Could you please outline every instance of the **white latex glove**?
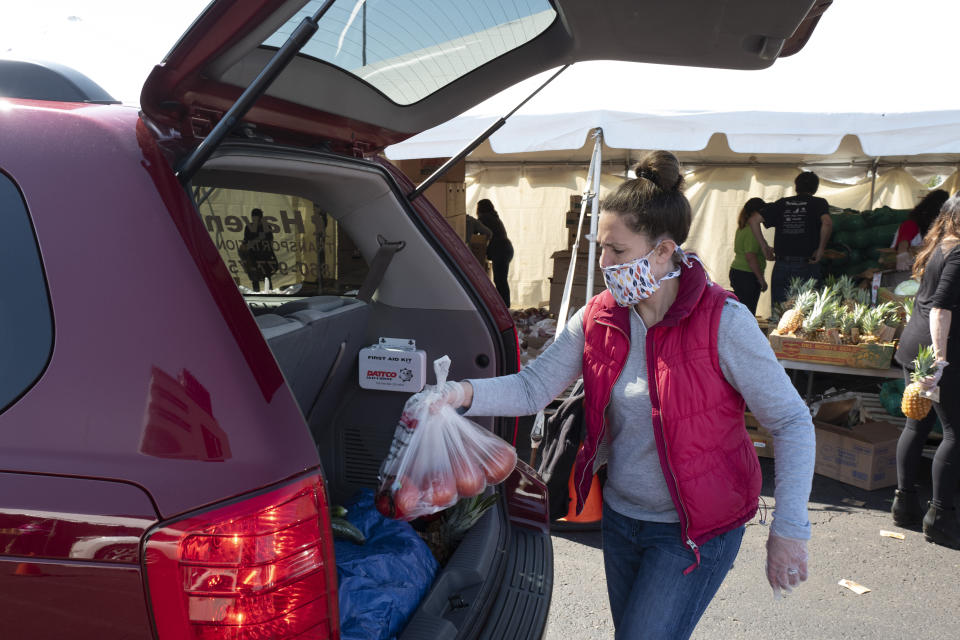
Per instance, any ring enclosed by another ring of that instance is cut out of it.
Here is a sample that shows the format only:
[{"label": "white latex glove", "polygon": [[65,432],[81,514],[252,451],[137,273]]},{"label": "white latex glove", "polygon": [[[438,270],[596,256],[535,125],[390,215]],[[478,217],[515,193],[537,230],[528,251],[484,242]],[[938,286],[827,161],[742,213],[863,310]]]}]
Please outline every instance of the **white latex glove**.
[{"label": "white latex glove", "polygon": [[908,252],[906,252],[897,254],[896,259],[896,271],[907,271],[911,268],[913,261],[913,256]]},{"label": "white latex glove", "polygon": [[465,391],[462,383],[453,381],[447,381],[440,385],[426,385],[422,391],[412,396],[407,402],[407,406],[412,406],[424,402],[428,403],[431,413],[435,413],[440,410],[443,406],[448,405],[455,409],[463,406],[465,399]]},{"label": "white latex glove", "polygon": [[925,391],[931,391],[937,387],[942,376],[943,370],[949,363],[943,360],[937,360],[934,365],[934,371],[933,375],[922,378],[918,381]]},{"label": "white latex glove", "polygon": [[808,557],[806,540],[781,537],[772,532],[768,535],[766,569],[768,581],[773,590],[774,598],[779,599],[782,591],[788,593],[808,577],[807,562]]}]

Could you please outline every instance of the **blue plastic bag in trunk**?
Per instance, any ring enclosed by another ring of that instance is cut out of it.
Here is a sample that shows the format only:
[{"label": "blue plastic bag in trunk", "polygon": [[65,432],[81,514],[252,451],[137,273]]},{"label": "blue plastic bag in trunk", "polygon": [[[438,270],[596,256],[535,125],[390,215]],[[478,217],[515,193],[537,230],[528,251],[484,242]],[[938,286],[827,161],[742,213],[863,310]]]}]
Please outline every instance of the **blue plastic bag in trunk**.
[{"label": "blue plastic bag in trunk", "polygon": [[349,503],[344,505],[347,510],[346,518],[366,536],[367,542],[361,546],[345,540],[335,540],[335,547],[342,640],[372,640],[393,638],[401,632],[407,621],[429,590],[438,569],[438,564],[427,546],[407,522],[385,518],[374,508],[374,491],[364,489]]}]

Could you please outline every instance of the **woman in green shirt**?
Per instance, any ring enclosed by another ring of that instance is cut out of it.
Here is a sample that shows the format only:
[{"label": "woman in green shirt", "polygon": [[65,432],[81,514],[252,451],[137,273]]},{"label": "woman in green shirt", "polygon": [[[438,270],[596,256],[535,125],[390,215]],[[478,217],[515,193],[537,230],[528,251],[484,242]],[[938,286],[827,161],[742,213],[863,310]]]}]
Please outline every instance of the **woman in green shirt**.
[{"label": "woman in green shirt", "polygon": [[766,291],[768,285],[764,277],[764,271],[766,264],[763,251],[755,237],[748,222],[753,213],[759,213],[765,204],[764,200],[755,197],[748,200],[739,214],[734,245],[735,256],[730,268],[729,279],[735,295],[755,315],[760,292]]}]

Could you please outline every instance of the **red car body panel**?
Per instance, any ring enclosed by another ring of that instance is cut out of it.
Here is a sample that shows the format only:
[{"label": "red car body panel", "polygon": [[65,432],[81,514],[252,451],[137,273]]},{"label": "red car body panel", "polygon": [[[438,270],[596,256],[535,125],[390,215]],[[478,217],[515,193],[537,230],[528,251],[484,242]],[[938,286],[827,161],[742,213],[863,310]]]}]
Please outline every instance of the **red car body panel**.
[{"label": "red car body panel", "polygon": [[[21,562],[0,559],[0,593],[4,593],[0,605],[0,637],[27,640],[62,640],[66,637],[76,640],[94,640],[113,639],[136,640],[153,638],[139,567],[119,565],[96,565],[45,561]],[[64,635],[65,628],[70,630],[69,636]]]},{"label": "red car body panel", "polygon": [[0,638],[60,639],[67,628],[73,638],[150,638],[150,623],[139,562],[141,537],[156,520],[157,514],[149,497],[142,489],[130,484],[79,478],[12,473],[0,473],[4,507],[0,511],[0,547],[5,552],[0,567]]},{"label": "red car body panel", "polygon": [[[5,138],[0,148],[0,166],[19,185],[34,223],[47,278],[55,327],[54,349],[47,369],[31,390],[0,416],[0,470],[7,471],[122,480],[141,487],[151,498],[161,519],[281,481],[320,464],[314,445],[294,400],[210,238],[148,134],[144,136],[136,110],[120,107],[14,101],[3,111]],[[170,395],[172,379],[182,388],[181,399],[172,403],[184,412],[168,423],[156,420],[156,404]],[[186,425],[187,437],[162,436],[174,424]],[[208,450],[201,442],[212,434],[222,442]]]}]

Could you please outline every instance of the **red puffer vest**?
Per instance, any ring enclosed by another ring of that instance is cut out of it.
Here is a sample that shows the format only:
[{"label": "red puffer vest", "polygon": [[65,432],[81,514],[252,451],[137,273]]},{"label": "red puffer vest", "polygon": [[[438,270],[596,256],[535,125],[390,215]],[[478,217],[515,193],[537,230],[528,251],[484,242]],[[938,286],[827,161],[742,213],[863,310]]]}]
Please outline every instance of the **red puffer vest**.
[{"label": "red puffer vest", "polygon": [[[762,478],[754,447],[744,427],[744,399],[724,378],[719,362],[717,335],[724,302],[733,295],[718,286],[709,286],[703,267],[695,260],[681,272],[678,296],[663,319],[646,332],[647,375],[652,407],[652,423],[662,470],[680,519],[682,539],[697,559],[688,572],[700,564],[699,546],[711,538],[731,530],[750,520],[756,513]],[[586,435],[574,467],[579,513],[589,487],[597,451],[605,432],[605,411],[614,385],[623,368],[630,349],[630,308],[618,307],[608,290],[589,300],[583,317],[585,338],[583,365]]]}]

